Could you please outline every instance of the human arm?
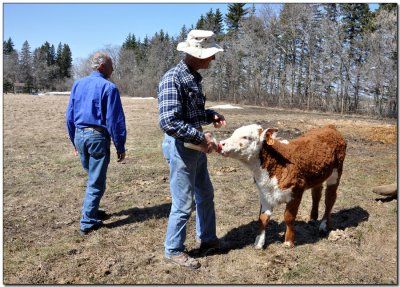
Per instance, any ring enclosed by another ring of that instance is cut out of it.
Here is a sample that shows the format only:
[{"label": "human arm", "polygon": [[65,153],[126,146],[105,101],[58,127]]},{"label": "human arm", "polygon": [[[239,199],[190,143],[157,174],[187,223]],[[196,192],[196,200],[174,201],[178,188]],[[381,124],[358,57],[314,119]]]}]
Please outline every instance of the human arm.
[{"label": "human arm", "polygon": [[106,108],[106,124],[107,130],[109,134],[112,139],[117,152],[118,161],[122,161],[125,156],[125,147],[127,131],[126,130],[125,117],[120,96],[118,89],[115,85],[111,85],[108,90],[106,96],[105,100]]},{"label": "human arm", "polygon": [[73,91],[75,89],[71,89],[71,94],[69,100],[69,101],[66,112],[66,126],[70,140],[72,143],[74,147],[74,155],[76,152],[76,150],[74,142],[75,133],[74,114],[74,104],[73,106],[74,100],[73,101],[74,96]]}]

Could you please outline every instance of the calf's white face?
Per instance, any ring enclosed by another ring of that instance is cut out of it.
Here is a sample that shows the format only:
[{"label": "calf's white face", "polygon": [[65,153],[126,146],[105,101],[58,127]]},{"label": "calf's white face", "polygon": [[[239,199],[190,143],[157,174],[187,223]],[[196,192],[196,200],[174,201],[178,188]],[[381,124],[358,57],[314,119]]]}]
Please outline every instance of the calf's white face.
[{"label": "calf's white face", "polygon": [[267,130],[263,131],[262,126],[255,124],[244,126],[239,128],[234,131],[231,137],[227,139],[220,142],[222,148],[221,153],[222,155],[244,161],[248,161],[252,158],[256,156],[258,159],[259,152],[265,137],[265,133]]}]

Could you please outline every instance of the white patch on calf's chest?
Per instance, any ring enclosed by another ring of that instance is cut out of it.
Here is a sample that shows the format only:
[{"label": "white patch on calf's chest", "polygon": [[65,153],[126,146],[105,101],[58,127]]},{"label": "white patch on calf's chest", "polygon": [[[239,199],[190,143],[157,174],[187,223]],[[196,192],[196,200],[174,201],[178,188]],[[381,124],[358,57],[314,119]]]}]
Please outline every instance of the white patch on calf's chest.
[{"label": "white patch on calf's chest", "polygon": [[256,184],[260,194],[261,212],[266,212],[271,214],[274,208],[278,205],[282,203],[286,203],[290,201],[292,197],[292,193],[290,189],[281,190],[278,185],[278,181],[276,177],[270,178],[268,171],[264,169],[260,169],[260,172],[255,175]]}]

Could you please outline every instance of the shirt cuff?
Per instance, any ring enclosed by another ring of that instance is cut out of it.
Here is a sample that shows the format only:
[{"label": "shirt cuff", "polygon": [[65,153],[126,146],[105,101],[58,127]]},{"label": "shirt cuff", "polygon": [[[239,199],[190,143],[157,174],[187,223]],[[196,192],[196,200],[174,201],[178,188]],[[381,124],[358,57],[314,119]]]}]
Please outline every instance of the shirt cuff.
[{"label": "shirt cuff", "polygon": [[115,146],[116,150],[118,153],[122,153],[126,151],[124,145],[117,145],[119,146]]},{"label": "shirt cuff", "polygon": [[217,113],[217,112],[211,109],[207,109],[206,112],[206,119],[208,124],[210,124],[214,122],[214,115],[219,113]]}]

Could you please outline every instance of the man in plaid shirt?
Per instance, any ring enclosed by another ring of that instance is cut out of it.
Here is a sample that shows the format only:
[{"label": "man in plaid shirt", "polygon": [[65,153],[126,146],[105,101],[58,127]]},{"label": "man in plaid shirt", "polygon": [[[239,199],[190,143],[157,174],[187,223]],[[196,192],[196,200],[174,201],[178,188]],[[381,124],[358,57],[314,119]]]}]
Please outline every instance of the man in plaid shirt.
[{"label": "man in plaid shirt", "polygon": [[[186,224],[191,214],[194,196],[196,205],[196,238],[199,243],[199,249],[204,250],[220,248],[220,242],[216,235],[216,224],[214,202],[214,192],[207,168],[207,154],[218,149],[217,145],[210,133],[203,133],[202,126],[213,123],[216,128],[226,125],[224,117],[220,114],[210,109],[205,109],[205,96],[203,95],[201,83],[202,77],[197,71],[201,69],[207,69],[211,61],[215,59],[215,54],[224,50],[215,43],[215,36],[212,31],[192,30],[188,35],[186,41],[178,44],[177,50],[185,53],[184,59],[175,67],[166,72],[159,83],[158,92],[159,120],[160,127],[165,133],[165,138],[162,146],[164,155],[168,162],[170,170],[170,189],[172,200],[165,243],[165,261],[173,263],[193,269],[199,268],[201,263],[185,254]],[[204,152],[186,148],[183,143],[197,144]]]}]

